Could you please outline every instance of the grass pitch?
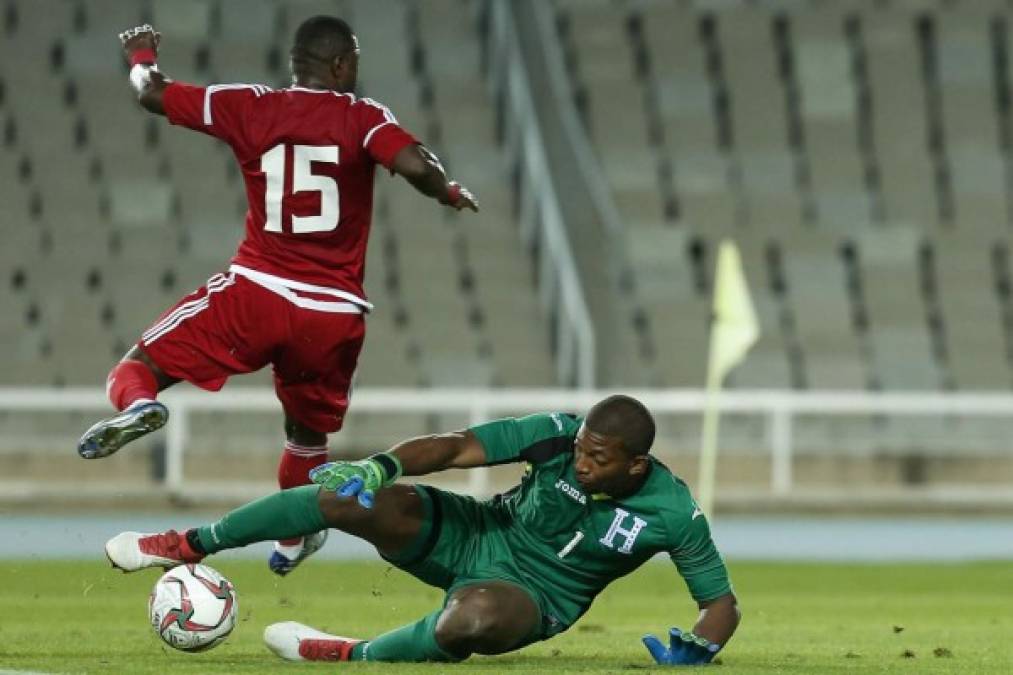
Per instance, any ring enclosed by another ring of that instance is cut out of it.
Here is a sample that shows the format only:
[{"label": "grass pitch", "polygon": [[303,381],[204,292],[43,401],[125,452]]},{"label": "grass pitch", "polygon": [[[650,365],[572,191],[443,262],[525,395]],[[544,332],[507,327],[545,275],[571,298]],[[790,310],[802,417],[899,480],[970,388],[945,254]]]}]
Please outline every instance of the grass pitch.
[{"label": "grass pitch", "polygon": [[[501,657],[474,657],[461,665],[327,664],[286,664],[275,657],[261,643],[261,630],[272,621],[293,619],[344,635],[368,637],[416,619],[438,605],[443,595],[396,570],[380,563],[340,563],[312,561],[287,579],[276,579],[262,562],[211,559],[211,563],[236,583],[242,619],[228,642],[209,652],[191,655],[165,647],[147,625],[146,600],[157,571],[123,575],[98,562],[9,561],[0,563],[0,669],[57,672],[161,673],[333,672],[335,667],[363,672],[552,672],[608,673],[651,671],[653,663],[638,639],[644,632],[664,633],[669,625],[692,626],[696,611],[672,566],[655,562],[608,588],[585,618],[562,636]],[[1007,563],[940,565],[730,564],[744,614],[743,622],[715,672],[728,675],[745,673],[1013,673],[1013,566]]]}]

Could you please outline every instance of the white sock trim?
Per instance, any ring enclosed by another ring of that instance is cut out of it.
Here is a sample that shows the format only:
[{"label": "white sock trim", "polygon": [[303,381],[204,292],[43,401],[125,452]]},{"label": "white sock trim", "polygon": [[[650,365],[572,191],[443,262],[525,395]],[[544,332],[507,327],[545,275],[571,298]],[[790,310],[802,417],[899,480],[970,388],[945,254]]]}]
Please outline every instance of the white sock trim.
[{"label": "white sock trim", "polygon": [[316,446],[304,446],[289,442],[287,442],[284,447],[285,452],[294,456],[305,458],[309,458],[327,455],[328,449],[326,445]]},{"label": "white sock trim", "polygon": [[277,541],[274,542],[274,550],[280,553],[290,560],[294,560],[302,553],[304,546],[304,538],[300,538],[299,542],[295,544],[283,544]]}]

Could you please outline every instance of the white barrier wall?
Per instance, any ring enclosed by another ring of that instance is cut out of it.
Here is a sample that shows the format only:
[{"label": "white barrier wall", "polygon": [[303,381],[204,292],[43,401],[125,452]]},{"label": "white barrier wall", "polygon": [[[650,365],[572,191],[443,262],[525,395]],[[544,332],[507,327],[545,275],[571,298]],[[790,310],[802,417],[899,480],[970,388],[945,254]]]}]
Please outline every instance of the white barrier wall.
[{"label": "white barrier wall", "polygon": [[[953,448],[974,424],[984,424],[988,418],[1013,422],[1013,395],[936,393],[930,394],[839,393],[744,390],[724,393],[717,402],[726,415],[753,415],[764,421],[752,442],[759,452],[769,452],[769,474],[766,493],[773,497],[789,497],[797,491],[794,471],[797,458],[795,435],[799,420],[815,416],[824,419],[870,416],[915,418],[929,425],[949,416],[977,420],[954,428]],[[574,390],[371,389],[354,392],[352,414],[394,415],[407,413],[454,414],[472,424],[501,416],[549,410],[582,412],[612,391]],[[262,414],[279,418],[279,405],[272,390],[231,388],[217,394],[182,388],[166,392],[162,398],[172,412],[164,433],[166,448],[164,476],[158,483],[136,486],[136,490],[197,499],[211,494],[245,496],[266,487],[226,482],[184,480],[192,415]],[[96,418],[111,409],[101,389],[40,389],[0,388],[0,416],[45,411],[49,416],[61,411],[94,412]],[[626,390],[641,400],[660,418],[675,415],[692,419],[700,415],[707,401],[704,392],[695,390]],[[50,481],[27,478],[10,471],[0,478],[0,496],[44,494]],[[81,497],[131,493],[121,480],[91,477],[74,492]],[[1000,445],[983,449],[945,450],[942,454],[974,454],[1007,460],[1013,458],[1013,452],[1002,434],[994,435]],[[478,496],[491,493],[488,468],[465,473],[468,482],[454,486]],[[848,458],[866,452],[858,441],[845,436],[833,439],[829,452]],[[1013,487],[991,484],[973,490],[981,495],[993,490],[999,500],[1013,498]],[[65,461],[74,455],[70,446],[58,456]]]}]

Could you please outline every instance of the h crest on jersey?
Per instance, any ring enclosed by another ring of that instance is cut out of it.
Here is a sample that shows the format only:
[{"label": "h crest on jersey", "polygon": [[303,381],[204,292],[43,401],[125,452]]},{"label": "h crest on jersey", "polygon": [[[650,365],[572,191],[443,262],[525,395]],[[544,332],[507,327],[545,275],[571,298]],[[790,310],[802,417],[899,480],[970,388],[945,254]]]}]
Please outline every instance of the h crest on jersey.
[{"label": "h crest on jersey", "polygon": [[631,554],[633,546],[637,537],[647,524],[648,522],[637,516],[633,516],[633,524],[629,529],[623,528],[623,524],[630,512],[618,507],[614,509],[616,514],[607,532],[599,541],[602,544],[611,549],[615,548],[614,541],[617,535],[622,535],[625,539],[621,546],[617,549],[619,553],[627,554]]}]

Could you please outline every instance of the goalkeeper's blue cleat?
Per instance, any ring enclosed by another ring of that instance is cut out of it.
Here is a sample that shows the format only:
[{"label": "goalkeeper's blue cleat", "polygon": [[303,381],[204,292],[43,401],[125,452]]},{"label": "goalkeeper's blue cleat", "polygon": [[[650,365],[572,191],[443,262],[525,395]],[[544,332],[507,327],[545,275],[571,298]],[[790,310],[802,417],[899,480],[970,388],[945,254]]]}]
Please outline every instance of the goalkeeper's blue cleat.
[{"label": "goalkeeper's blue cleat", "polygon": [[721,645],[711,642],[705,638],[696,635],[690,632],[684,632],[674,626],[670,631],[670,643],[667,648],[655,635],[646,635],[641,639],[656,662],[662,665],[704,665],[710,662],[721,649]]},{"label": "goalkeeper's blue cleat", "polygon": [[78,453],[82,458],[91,459],[106,457],[114,453],[124,445],[162,427],[168,421],[169,411],[162,403],[152,400],[140,400],[115,415],[100,421],[87,430],[77,444]]},{"label": "goalkeeper's blue cleat", "polygon": [[275,541],[275,549],[269,559],[268,563],[271,570],[281,576],[285,576],[293,570],[307,558],[322,548],[328,538],[328,530],[324,530],[304,537],[301,545],[285,546]]}]

